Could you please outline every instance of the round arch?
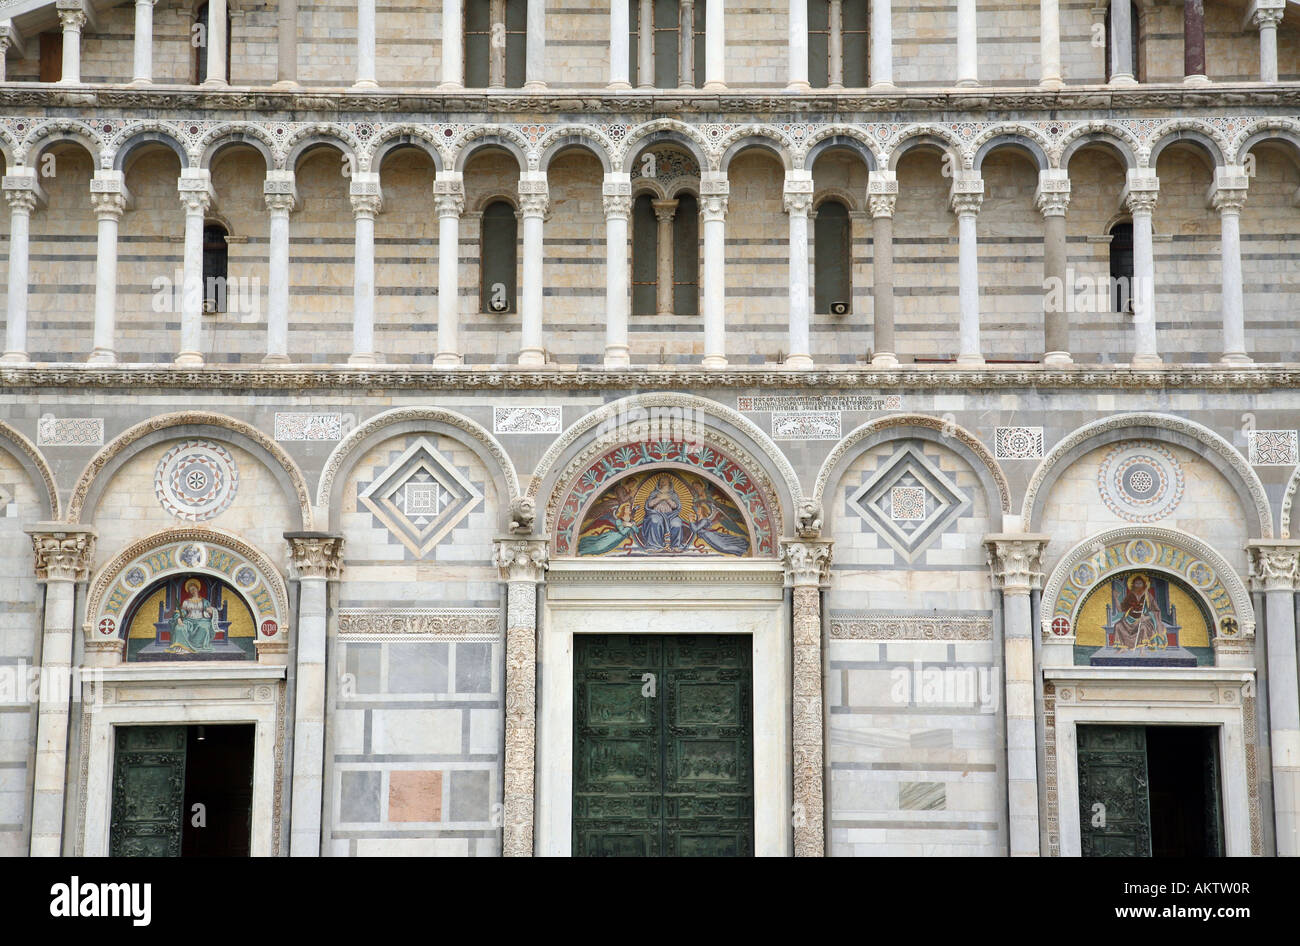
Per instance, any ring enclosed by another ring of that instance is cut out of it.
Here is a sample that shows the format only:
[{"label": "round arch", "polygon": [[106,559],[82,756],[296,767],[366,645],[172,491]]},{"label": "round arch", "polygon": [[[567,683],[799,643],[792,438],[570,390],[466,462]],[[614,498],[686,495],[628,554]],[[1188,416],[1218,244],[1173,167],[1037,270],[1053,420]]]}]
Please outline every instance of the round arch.
[{"label": "round arch", "polygon": [[1292,473],[1288,480],[1281,504],[1279,537],[1286,539],[1291,538],[1291,521],[1296,493],[1300,488],[1300,467],[1297,467]]},{"label": "round arch", "polygon": [[314,519],[307,484],[297,464],[276,442],[256,428],[242,421],[223,415],[198,410],[161,415],[131,427],[103,447],[89,462],[78,479],[67,507],[67,521],[78,523],[86,510],[93,510],[114,474],[133,456],[152,445],[192,434],[212,436],[226,440],[259,458],[273,474],[298,512],[298,528],[303,531],[314,529]]},{"label": "round arch", "polygon": [[1208,158],[1211,168],[1225,166],[1224,150],[1212,128],[1191,122],[1178,124],[1166,130],[1152,145],[1145,166],[1155,169],[1160,154],[1169,146],[1179,142],[1192,144]]},{"label": "round arch", "polygon": [[128,159],[138,149],[152,145],[160,145],[175,153],[182,169],[191,167],[191,155],[181,143],[175,130],[163,125],[153,127],[145,129],[130,128],[126,137],[115,140],[111,147],[112,169],[122,171],[126,169]]},{"label": "round arch", "polygon": [[1135,143],[1117,129],[1083,127],[1068,134],[1061,142],[1057,164],[1060,168],[1068,171],[1069,163],[1076,153],[1087,147],[1099,147],[1114,153],[1125,170],[1132,170],[1138,168],[1138,161],[1136,156]]},{"label": "round arch", "polygon": [[919,125],[907,129],[903,134],[890,148],[886,155],[887,170],[897,171],[899,162],[907,153],[918,148],[927,148],[936,149],[946,155],[951,155],[956,167],[963,167],[963,145],[949,129],[934,125]]},{"label": "round arch", "polygon": [[877,171],[880,166],[880,160],[877,154],[877,143],[866,135],[849,126],[831,126],[816,133],[805,145],[806,150],[802,157],[801,166],[815,172],[816,161],[828,150],[841,149],[853,152],[865,163],[869,171]]},{"label": "round arch", "polygon": [[605,174],[611,174],[613,166],[611,156],[612,146],[606,139],[593,129],[580,126],[563,128],[547,135],[537,145],[539,170],[547,172],[551,162],[557,154],[568,149],[578,149],[589,153],[596,158]]},{"label": "round arch", "polygon": [[[609,403],[589,413],[565,430],[551,445],[538,463],[524,498],[535,504],[539,496],[548,496],[546,522],[551,522],[560,499],[558,492],[575,466],[581,463],[579,453],[613,446],[620,442],[624,432],[638,425],[658,424],[660,429],[688,429],[707,442],[711,433],[727,439],[732,448],[748,455],[737,460],[752,459],[754,468],[763,470],[775,483],[771,512],[777,529],[792,518],[783,511],[799,510],[803,500],[803,491],[793,466],[768,435],[743,415],[714,401],[694,395],[664,392],[628,396]],[[711,423],[700,423],[692,417],[693,412]]]},{"label": "round arch", "polygon": [[754,148],[767,152],[778,160],[786,172],[796,169],[790,142],[773,130],[762,126],[751,126],[737,131],[718,144],[721,153],[718,159],[718,170],[724,174],[728,173],[731,162],[736,156],[745,151]]},{"label": "round arch", "polygon": [[361,150],[359,144],[352,136],[342,129],[332,125],[315,125],[299,131],[282,145],[283,160],[277,169],[296,171],[298,162],[307,151],[320,147],[328,147],[337,151],[357,167],[358,155]]},{"label": "round arch", "polygon": [[42,509],[46,520],[57,520],[61,517],[60,502],[55,478],[51,466],[33,442],[19,431],[4,421],[0,421],[0,447],[11,453],[32,480],[33,485],[39,484],[43,486]]},{"label": "round arch", "polygon": [[458,141],[455,148],[454,170],[463,173],[472,157],[480,151],[493,148],[506,151],[514,157],[521,174],[530,170],[530,160],[527,141],[514,130],[496,126],[484,126],[469,133]]},{"label": "round arch", "polygon": [[1026,530],[1032,532],[1040,528],[1043,511],[1042,503],[1059,477],[1080,457],[1096,448],[1127,439],[1144,438],[1172,443],[1194,452],[1214,466],[1232,487],[1247,514],[1246,519],[1250,538],[1273,538],[1273,530],[1271,508],[1261,481],[1240,453],[1218,434],[1196,422],[1170,415],[1155,413],[1125,413],[1089,423],[1063,438],[1041,461],[1028,484],[1022,508],[1022,521]]},{"label": "round arch", "polygon": [[95,167],[100,167],[109,149],[101,136],[85,122],[63,119],[39,123],[27,132],[20,147],[16,148],[12,157],[17,162],[35,166],[40,155],[51,146],[61,141],[73,142],[84,148],[91,157]]},{"label": "round arch", "polygon": [[922,414],[895,414],[864,423],[838,441],[822,463],[813,490],[812,501],[824,510],[826,490],[837,482],[851,463],[864,452],[882,442],[912,436],[948,447],[969,463],[984,487],[994,530],[1001,530],[1003,517],[1011,511],[1010,487],[1005,475],[994,456],[977,437],[964,428],[940,418]]},{"label": "round arch", "polygon": [[985,159],[993,152],[1004,148],[1011,149],[1029,157],[1040,171],[1049,169],[1050,163],[1048,156],[1042,144],[1032,136],[1019,132],[1004,132],[993,136],[982,142],[975,152],[972,162],[972,169],[979,172]]},{"label": "round arch", "polygon": [[497,472],[504,483],[506,496],[499,512],[502,530],[508,531],[512,508],[520,494],[518,477],[513,463],[499,441],[483,426],[459,413],[437,408],[396,408],[377,415],[357,427],[336,445],[324,464],[316,493],[316,504],[322,516],[328,517],[330,528],[337,528],[340,512],[337,495],[357,459],[373,446],[389,438],[405,433],[432,432],[451,437],[464,444],[476,454],[488,470]]},{"label": "round arch", "polygon": [[384,128],[368,145],[367,149],[361,156],[363,166],[362,170],[380,171],[383,160],[390,152],[405,147],[415,148],[425,153],[432,160],[436,173],[441,174],[445,172],[448,166],[447,157],[442,151],[436,138],[430,130],[423,126],[412,124],[398,124]]},{"label": "round arch", "polygon": [[629,130],[623,144],[622,152],[617,161],[615,171],[627,171],[634,166],[641,152],[652,145],[666,142],[678,145],[692,156],[701,172],[710,169],[709,150],[707,141],[701,137],[697,129],[673,119],[661,119]]},{"label": "round arch", "polygon": [[274,143],[265,132],[251,125],[243,124],[233,127],[225,127],[208,135],[198,144],[201,156],[197,166],[210,170],[217,155],[230,147],[241,146],[252,148],[262,155],[267,171],[274,170],[277,166]]},{"label": "round arch", "polygon": [[1275,123],[1250,132],[1233,150],[1234,160],[1239,165],[1244,164],[1253,148],[1260,144],[1269,143],[1286,145],[1293,163],[1300,167],[1300,124],[1296,127],[1282,126]]}]

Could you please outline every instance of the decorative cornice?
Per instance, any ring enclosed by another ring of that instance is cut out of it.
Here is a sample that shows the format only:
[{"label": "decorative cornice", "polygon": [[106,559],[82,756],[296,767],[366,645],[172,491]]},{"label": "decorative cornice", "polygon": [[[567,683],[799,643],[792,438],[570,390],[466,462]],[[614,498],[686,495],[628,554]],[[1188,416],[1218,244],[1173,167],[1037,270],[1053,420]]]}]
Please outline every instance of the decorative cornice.
[{"label": "decorative cornice", "polygon": [[45,522],[26,529],[33,543],[37,581],[86,581],[89,577],[90,566],[93,559],[97,533],[93,528],[57,522]]},{"label": "decorative cornice", "polygon": [[153,389],[231,390],[242,389],[299,391],[304,389],[453,391],[458,390],[669,390],[727,388],[857,391],[878,389],[919,391],[982,390],[1029,388],[1112,390],[1206,389],[1240,391],[1257,391],[1300,387],[1300,365],[1284,364],[1226,369],[1217,365],[1173,365],[1149,369],[1077,364],[1062,369],[1035,364],[983,370],[958,370],[944,367],[905,365],[890,369],[851,367],[801,371],[776,368],[706,370],[696,367],[573,368],[527,369],[498,366],[431,367],[420,365],[368,366],[364,368],[260,365],[177,367],[170,364],[90,365],[82,363],[43,363],[0,367],[0,389],[121,389],[133,393]]},{"label": "decorative cornice", "polygon": [[999,588],[1006,594],[1028,595],[1031,590],[1042,588],[1043,576],[1040,567],[1040,555],[1052,537],[1041,534],[1017,534],[1013,535],[990,535],[985,538],[986,555],[995,588]]},{"label": "decorative cornice", "polygon": [[340,535],[313,532],[285,533],[289,555],[290,575],[294,580],[315,579],[337,580],[342,576],[344,538]]}]

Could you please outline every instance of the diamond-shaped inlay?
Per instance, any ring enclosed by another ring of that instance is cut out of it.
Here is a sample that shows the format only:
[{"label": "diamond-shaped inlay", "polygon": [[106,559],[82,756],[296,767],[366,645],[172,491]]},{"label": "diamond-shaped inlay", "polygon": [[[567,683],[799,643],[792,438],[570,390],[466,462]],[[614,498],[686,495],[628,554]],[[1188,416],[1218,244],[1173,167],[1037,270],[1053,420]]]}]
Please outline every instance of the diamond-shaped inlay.
[{"label": "diamond-shaped inlay", "polygon": [[483,496],[477,488],[423,437],[410,444],[390,465],[376,473],[374,481],[360,492],[358,499],[361,506],[372,513],[404,545],[418,558],[425,557],[472,512],[483,504]]},{"label": "diamond-shaped inlay", "polygon": [[908,562],[913,562],[972,505],[969,497],[921,451],[919,445],[908,444],[884,461],[862,486],[850,492],[847,501],[850,512],[858,515]]}]

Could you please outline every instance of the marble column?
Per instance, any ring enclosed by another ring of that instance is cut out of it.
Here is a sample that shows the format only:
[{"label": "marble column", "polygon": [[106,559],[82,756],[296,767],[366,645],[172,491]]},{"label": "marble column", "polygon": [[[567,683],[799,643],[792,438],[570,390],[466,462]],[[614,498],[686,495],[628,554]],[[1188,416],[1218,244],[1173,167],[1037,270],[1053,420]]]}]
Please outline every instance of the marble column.
[{"label": "marble column", "polygon": [[549,204],[549,191],[545,172],[523,172],[520,177],[518,189],[523,227],[523,251],[521,309],[521,347],[518,365],[526,367],[538,367],[545,364],[545,351],[543,343],[544,257],[544,220]]},{"label": "marble column", "polygon": [[153,11],[156,0],[135,0],[134,13],[133,83],[147,84],[152,82]]},{"label": "marble column", "polygon": [[701,366],[711,369],[725,368],[727,364],[725,338],[725,224],[729,194],[729,184],[726,174],[721,172],[704,172],[701,177],[701,211],[703,235],[703,257],[702,290],[704,334],[704,354]]},{"label": "marble column", "polygon": [[654,9],[653,0],[640,0],[638,23],[638,88],[653,89],[656,85],[654,54],[653,21]]},{"label": "marble column", "polygon": [[1183,0],[1184,84],[1209,84],[1206,72],[1204,5],[1203,0]]},{"label": "marble column", "polygon": [[10,50],[14,50],[20,59],[25,55],[25,46],[20,32],[10,19],[0,19],[0,82],[6,81],[6,74],[7,56]]},{"label": "marble column", "polygon": [[322,854],[322,794],[325,759],[327,622],[328,618],[328,582],[340,580],[343,564],[343,537],[326,533],[286,533],[291,580],[298,582],[299,591],[296,639],[295,691],[290,832],[290,857],[316,857]]},{"label": "marble column", "polygon": [[1215,171],[1215,179],[1210,189],[1210,205],[1220,213],[1221,229],[1221,283],[1224,348],[1221,363],[1236,365],[1250,364],[1252,360],[1247,353],[1244,324],[1244,310],[1240,231],[1240,217],[1247,195],[1248,177],[1243,167],[1218,167]]},{"label": "marble column", "polygon": [[380,362],[375,342],[374,329],[375,266],[374,253],[375,218],[382,210],[382,194],[378,172],[355,172],[350,183],[350,197],[355,219],[354,272],[354,308],[353,351],[348,361],[352,365],[372,365]]},{"label": "marble column", "polygon": [[960,366],[978,367],[984,364],[980,346],[979,282],[977,237],[977,216],[982,205],[984,184],[981,178],[960,172],[954,178],[950,193],[950,208],[958,218],[959,242],[959,326],[960,348],[956,363]]},{"label": "marble column", "polygon": [[119,220],[130,202],[130,196],[125,186],[123,171],[95,171],[90,188],[91,204],[97,219],[96,283],[94,310],[93,350],[88,360],[90,364],[111,364],[115,362],[115,313],[117,286]]},{"label": "marble column", "polygon": [[631,209],[630,173],[605,175],[603,186],[603,203],[606,220],[606,251],[607,267],[606,290],[606,342],[604,364],[610,368],[628,367],[630,363],[628,332],[630,310],[629,283],[628,234]]},{"label": "marble column", "polygon": [[6,332],[4,352],[0,362],[9,363],[24,363],[29,361],[27,350],[27,330],[29,275],[29,236],[31,215],[37,207],[45,203],[46,199],[35,168],[20,166],[11,169],[3,178],[3,191],[11,212],[9,247]]},{"label": "marble column", "polygon": [[1040,0],[1040,64],[1041,68],[1040,87],[1047,89],[1058,89],[1063,88],[1061,61],[1059,0]]},{"label": "marble column", "polygon": [[1053,368],[1066,367],[1073,363],[1070,353],[1069,300],[1072,288],[1066,284],[1067,270],[1066,214],[1070,198],[1070,182],[1064,169],[1046,169],[1039,172],[1039,181],[1035,196],[1035,203],[1044,220],[1044,270],[1043,279],[1044,301],[1044,346],[1043,365]]},{"label": "marble column", "polygon": [[1040,851],[1035,702],[1035,663],[1033,650],[1031,592],[1043,586],[1038,561],[1051,536],[1038,534],[988,535],[985,544],[994,588],[1001,590],[1003,609],[1003,660],[1005,735],[1007,759],[1007,786],[1009,817],[1009,855],[1014,856],[1039,856]]},{"label": "marble column", "polygon": [[842,0],[828,0],[828,89],[843,89],[843,29]]},{"label": "marble column", "polygon": [[679,11],[679,40],[678,87],[684,89],[694,88],[695,80],[694,16],[694,0],[681,0]]},{"label": "marble column", "polygon": [[659,315],[673,315],[673,280],[674,270],[673,221],[678,204],[676,200],[653,200],[652,206],[657,222],[656,262],[657,266],[656,283],[656,308]]},{"label": "marble column", "polygon": [[[809,43],[808,0],[789,0],[788,13],[788,52],[789,58],[787,91],[798,93],[810,91],[809,72]],[[835,32],[833,26],[831,32],[832,37]]]},{"label": "marble column", "polygon": [[1158,352],[1155,313],[1153,240],[1152,235],[1152,216],[1158,195],[1159,181],[1152,170],[1128,170],[1127,183],[1120,201],[1132,216],[1134,252],[1134,273],[1131,294],[1134,311],[1135,349],[1132,361],[1133,367],[1151,367],[1162,363]]},{"label": "marble column", "polygon": [[957,0],[956,22],[957,36],[957,70],[956,85],[960,87],[973,87],[979,85],[978,74],[978,57],[976,0]]},{"label": "marble column", "polygon": [[183,168],[177,188],[185,213],[184,238],[184,259],[180,349],[175,359],[177,366],[198,366],[204,363],[202,348],[202,322],[204,310],[205,290],[203,278],[203,232],[207,213],[215,203],[215,193],[211,184],[209,171],[196,168]]},{"label": "marble column", "polygon": [[275,85],[279,88],[297,88],[298,62],[297,38],[298,26],[298,0],[279,0],[278,15],[277,81]]},{"label": "marble column", "polygon": [[825,857],[825,787],[824,718],[821,589],[828,584],[832,549],[832,541],[817,539],[799,539],[781,542],[787,585],[792,588],[793,632],[792,642],[793,678],[792,722],[794,853],[796,857]]},{"label": "marble column", "polygon": [[36,580],[45,586],[40,675],[41,681],[37,711],[30,847],[31,856],[58,857],[62,852],[70,706],[69,699],[76,688],[72,684],[72,663],[76,583],[87,581],[94,556],[96,532],[88,526],[46,521],[27,529],[33,544]]},{"label": "marble column", "polygon": [[269,213],[269,242],[267,352],[263,363],[288,363],[288,337],[290,262],[290,215],[298,202],[294,174],[287,170],[269,170],[263,186],[264,201]]},{"label": "marble column", "polygon": [[871,52],[869,63],[870,73],[870,80],[872,87],[889,89],[893,87],[892,72],[892,11],[891,0],[873,0],[870,4],[870,30]]},{"label": "marble column", "polygon": [[506,857],[526,857],[534,854],[534,797],[537,720],[536,682],[537,676],[537,586],[544,579],[549,543],[544,539],[520,537],[500,539],[496,546],[496,563],[507,586],[504,781],[504,806],[502,852]]},{"label": "marble column", "polygon": [[80,47],[82,31],[87,22],[87,14],[83,5],[86,0],[58,0],[57,11],[62,30],[62,68],[60,84],[80,84],[81,52]]},{"label": "marble column", "polygon": [[896,353],[893,254],[893,219],[898,193],[898,184],[895,171],[870,171],[868,186],[868,200],[873,226],[873,340],[872,367],[895,368],[899,363]]},{"label": "marble column", "polygon": [[610,71],[609,90],[623,90],[631,88],[630,81],[630,12],[628,0],[611,0],[609,24],[610,32]]},{"label": "marble column", "polygon": [[783,197],[785,210],[788,216],[789,316],[789,340],[785,367],[795,369],[808,369],[813,367],[810,340],[811,303],[810,288],[808,222],[813,198],[813,180],[810,170],[786,172]]},{"label": "marble column", "polygon": [[725,91],[725,0],[708,0],[705,17],[705,52],[705,76],[704,91]]},{"label": "marble column", "polygon": [[434,198],[439,220],[438,315],[437,350],[434,361],[435,366],[451,367],[461,364],[462,360],[458,337],[459,307],[460,219],[465,207],[465,193],[462,172],[440,171],[434,183]]},{"label": "marble column", "polygon": [[228,18],[227,13],[227,0],[210,0],[208,5],[207,44],[207,71],[204,84],[210,86],[224,86],[228,84],[228,78],[226,74],[227,62],[227,44],[229,40],[227,33]]},{"label": "marble column", "polygon": [[463,27],[462,0],[442,0],[441,81],[441,88],[448,90],[456,90],[464,87],[463,40],[464,36]]},{"label": "marble column", "polygon": [[1265,615],[1269,730],[1277,855],[1282,856],[1300,856],[1300,688],[1297,683],[1297,662],[1295,592],[1300,581],[1300,540],[1274,540],[1255,540],[1250,543],[1252,585],[1265,596]]},{"label": "marble column", "polygon": [[376,0],[357,0],[357,61],[356,78],[353,88],[360,89],[378,88],[376,77]]},{"label": "marble column", "polygon": [[1132,60],[1132,45],[1133,27],[1130,3],[1125,0],[1116,0],[1110,4],[1110,17],[1109,32],[1110,38],[1111,76],[1109,81],[1111,85],[1136,85],[1135,66]]},{"label": "marble column", "polygon": [[[506,56],[505,29],[505,0],[489,0],[489,21],[491,33],[488,52],[489,68],[488,87],[494,89],[505,88]],[[501,31],[498,39],[497,30]]]},{"label": "marble column", "polygon": [[1260,78],[1262,82],[1278,82],[1277,31],[1286,9],[1286,0],[1252,0],[1246,12],[1245,23],[1259,29]]},{"label": "marble column", "polygon": [[547,88],[545,79],[546,71],[546,34],[547,28],[545,0],[527,0],[526,41],[526,81],[523,89],[531,91],[543,91]]}]

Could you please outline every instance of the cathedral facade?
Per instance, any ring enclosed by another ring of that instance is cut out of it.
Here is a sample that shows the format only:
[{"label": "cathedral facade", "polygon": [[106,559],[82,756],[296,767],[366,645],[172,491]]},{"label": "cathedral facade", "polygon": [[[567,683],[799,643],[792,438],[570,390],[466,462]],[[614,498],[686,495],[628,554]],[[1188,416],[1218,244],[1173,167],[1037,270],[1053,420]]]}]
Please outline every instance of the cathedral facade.
[{"label": "cathedral facade", "polygon": [[842,0],[345,0],[0,0],[1,284],[6,285],[0,395],[0,853],[16,855],[875,856],[1264,856],[1300,854],[1300,697],[1297,686],[1297,296],[1300,279],[1300,14],[1291,0],[1138,0],[1134,3]]}]

